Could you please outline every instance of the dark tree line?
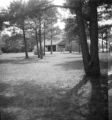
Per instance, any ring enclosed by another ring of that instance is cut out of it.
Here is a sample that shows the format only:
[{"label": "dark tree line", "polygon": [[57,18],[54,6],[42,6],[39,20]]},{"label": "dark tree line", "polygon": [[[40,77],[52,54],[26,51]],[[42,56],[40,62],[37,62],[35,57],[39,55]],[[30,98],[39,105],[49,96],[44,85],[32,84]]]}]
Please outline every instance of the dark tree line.
[{"label": "dark tree line", "polygon": [[[15,26],[22,30],[22,34],[24,43],[25,53],[25,58],[29,58],[28,53],[28,42],[26,38],[27,33],[28,35],[28,30],[33,31],[35,31],[35,41],[36,41],[38,57],[42,59],[43,57],[43,53],[45,53],[45,50],[43,52],[42,45],[42,37],[43,31],[45,28],[44,24],[46,24],[47,25],[52,23],[48,21],[54,21],[54,18],[56,23],[57,18],[56,13],[57,15],[57,11],[56,8],[52,8],[52,10],[50,10],[47,8],[53,4],[47,0],[41,0],[43,1],[37,0],[29,0],[28,2],[24,2],[20,0],[17,1],[15,1],[11,2],[7,9],[4,9],[4,11],[1,11],[0,20],[0,25],[2,31],[4,21],[8,21],[9,23],[9,27],[11,26]],[[44,41],[45,43],[46,36],[44,33]],[[45,44],[44,47],[45,48]],[[54,22],[53,23],[54,25]]]},{"label": "dark tree line", "polygon": [[[84,68],[87,75],[99,76],[100,74],[99,55],[98,57],[98,17],[97,10],[98,6],[100,6],[104,4],[107,4],[112,3],[108,0],[107,1],[99,0],[101,1],[93,0],[87,0],[89,1],[83,0],[69,0],[67,4],[67,5],[72,7],[71,12],[74,14],[76,14],[77,21],[79,28],[79,34],[81,46],[83,58]],[[90,44],[91,42],[90,46],[90,50],[88,47],[87,40],[87,35],[85,27],[85,20],[88,24],[89,26],[89,30]]]},{"label": "dark tree line", "polygon": [[[108,88],[107,90],[108,82],[108,77],[102,77],[101,73],[99,57],[98,50],[98,29],[99,31],[98,24],[98,12],[97,10],[99,6],[105,6],[110,7],[112,4],[112,2],[109,0],[69,0],[68,2],[67,0],[67,5],[70,9],[72,14],[76,14],[76,17],[79,30],[79,36],[81,45],[82,55],[85,73],[89,78],[91,85],[92,88],[91,93],[91,98],[89,104],[89,112],[90,112],[87,118],[89,120],[108,120]],[[87,36],[85,22],[88,24],[90,41],[90,47],[88,47],[87,38]],[[107,15],[106,19],[110,18],[111,8],[109,12],[108,13],[106,8]],[[108,70],[108,65],[107,67],[107,72]],[[102,87],[103,86],[105,87]]]},{"label": "dark tree line", "polygon": [[[77,23],[78,27],[80,43],[82,52],[82,55],[85,73],[89,78],[91,85],[92,88],[90,102],[89,107],[90,113],[88,116],[88,120],[108,120],[108,98],[107,81],[107,77],[101,77],[101,73],[99,57],[98,50],[98,13],[97,9],[98,7],[103,5],[107,5],[107,7],[111,7],[109,6],[112,5],[112,1],[110,0],[67,0],[65,6],[63,6],[61,7],[69,8],[72,14],[76,14]],[[43,20],[45,20],[43,14],[43,10],[52,6],[51,4],[49,7],[47,3],[47,5],[42,2],[41,4],[36,4],[30,5],[34,8],[33,10],[31,6],[30,13],[31,16],[35,11],[38,12],[38,16],[36,12],[36,16],[34,15],[33,17],[37,19],[38,19],[38,25],[36,29],[35,27],[35,36],[37,40],[37,33],[39,38],[37,42],[37,46],[40,50],[39,49],[39,54],[40,58],[43,58],[42,51],[41,37],[42,27]],[[11,3],[12,7],[10,8],[16,8],[14,9],[10,9],[10,10],[12,14],[11,18],[13,18],[14,19],[10,20],[11,22],[16,19],[17,20],[13,22],[17,25],[23,30],[23,35],[26,51],[25,49],[26,57],[27,58],[28,58],[27,49],[27,43],[25,39],[25,21],[28,16],[27,10],[25,8],[29,9],[24,5],[21,9],[23,11],[20,11],[20,9],[18,9],[21,4],[20,3],[16,6],[12,4]],[[89,30],[90,43],[90,47],[88,47],[87,39],[87,35],[85,23],[87,23]],[[110,10],[106,18],[110,18],[111,14]],[[32,1],[35,3],[35,0]],[[18,13],[22,13],[22,15],[20,14]],[[39,45],[40,47],[40,48],[38,47]],[[16,9],[17,11],[14,10]],[[103,80],[103,85],[102,83]],[[37,29],[38,27],[38,31]]]}]

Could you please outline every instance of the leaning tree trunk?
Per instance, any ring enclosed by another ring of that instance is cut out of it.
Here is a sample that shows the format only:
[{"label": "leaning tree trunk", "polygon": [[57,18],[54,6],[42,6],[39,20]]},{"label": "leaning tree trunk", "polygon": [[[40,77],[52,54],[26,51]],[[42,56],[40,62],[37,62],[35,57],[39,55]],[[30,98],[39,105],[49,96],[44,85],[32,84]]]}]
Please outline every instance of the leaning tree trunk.
[{"label": "leaning tree trunk", "polygon": [[26,39],[25,34],[25,30],[24,25],[22,31],[23,29],[23,37],[25,48],[25,57],[26,59],[29,58],[28,53],[28,48]]},{"label": "leaning tree trunk", "polygon": [[81,47],[83,60],[84,65],[84,69],[87,76],[88,75],[90,70],[89,67],[90,56],[88,47],[86,34],[85,29],[84,21],[82,13],[82,9],[81,2],[76,10],[77,21],[79,28],[79,34]]},{"label": "leaning tree trunk", "polygon": [[90,71],[90,75],[96,76],[100,75],[100,67],[99,62],[98,47],[98,27],[97,12],[97,3],[95,2],[90,2],[91,13],[90,16],[90,38],[91,42],[90,47],[90,54],[91,58],[90,67],[91,68]]}]

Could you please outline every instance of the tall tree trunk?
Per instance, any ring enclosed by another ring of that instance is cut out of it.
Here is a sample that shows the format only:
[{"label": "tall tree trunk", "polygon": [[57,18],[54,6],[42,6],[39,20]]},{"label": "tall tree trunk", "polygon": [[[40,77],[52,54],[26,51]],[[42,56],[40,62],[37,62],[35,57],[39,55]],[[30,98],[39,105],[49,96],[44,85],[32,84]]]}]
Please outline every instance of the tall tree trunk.
[{"label": "tall tree trunk", "polygon": [[80,47],[80,43],[78,44],[79,46],[79,54],[81,52]]},{"label": "tall tree trunk", "polygon": [[97,3],[96,2],[92,2],[92,0],[90,2],[91,15],[90,13],[90,38],[91,42],[90,47],[90,54],[91,58],[90,67],[91,68],[90,71],[90,75],[96,76],[100,75],[100,68],[99,61],[98,46],[98,27],[97,12]]},{"label": "tall tree trunk", "polygon": [[41,17],[39,17],[39,37],[40,49],[40,58],[43,59],[43,55],[42,46],[41,33]]},{"label": "tall tree trunk", "polygon": [[28,50],[27,43],[25,35],[25,30],[24,25],[22,31],[23,29],[23,37],[25,48],[25,57],[26,59],[29,58],[28,54]]},{"label": "tall tree trunk", "polygon": [[108,77],[106,76],[100,76],[98,77],[90,77],[91,85],[92,86],[91,93],[91,97],[89,103],[89,111],[88,120],[109,120],[108,117]]},{"label": "tall tree trunk", "polygon": [[108,38],[107,40],[108,36],[108,31],[106,29],[106,49],[108,52]]},{"label": "tall tree trunk", "polygon": [[86,34],[85,29],[84,21],[82,13],[82,7],[80,2],[79,6],[76,11],[77,21],[79,28],[79,34],[81,46],[83,60],[85,73],[88,75],[90,70],[89,67],[90,56],[88,47]]},{"label": "tall tree trunk", "polygon": [[45,30],[45,21],[44,24],[44,56],[45,54],[45,41],[46,37]]},{"label": "tall tree trunk", "polygon": [[35,29],[35,36],[37,47],[37,54],[39,59],[40,57],[40,51],[38,45],[38,39],[37,34],[38,36],[37,31],[37,29]]},{"label": "tall tree trunk", "polygon": [[69,53],[72,53],[72,46],[70,38],[69,41]]},{"label": "tall tree trunk", "polygon": [[52,40],[52,32],[53,34],[52,29],[52,20],[51,23],[51,55],[53,53],[53,49]]},{"label": "tall tree trunk", "polygon": [[104,52],[104,48],[103,41],[103,32],[102,34],[102,52]]},{"label": "tall tree trunk", "polygon": [[89,115],[88,120],[108,120],[108,92],[107,88],[108,84],[107,81],[107,77],[105,78],[100,76],[100,67],[99,63],[98,48],[98,30],[97,13],[97,3],[92,1],[92,0],[90,2],[91,13],[90,16],[90,37],[91,43],[90,47],[91,63],[90,75],[93,77],[90,78],[90,82],[92,87],[91,97],[89,105],[90,114]]}]

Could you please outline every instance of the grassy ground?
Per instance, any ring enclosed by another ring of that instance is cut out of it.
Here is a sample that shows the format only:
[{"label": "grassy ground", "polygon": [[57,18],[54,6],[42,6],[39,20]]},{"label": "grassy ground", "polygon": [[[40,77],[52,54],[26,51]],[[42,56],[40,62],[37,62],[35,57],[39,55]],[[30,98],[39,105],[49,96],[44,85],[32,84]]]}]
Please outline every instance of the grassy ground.
[{"label": "grassy ground", "polygon": [[81,55],[76,54],[75,56],[72,54],[52,54],[54,55],[47,54],[45,58],[43,60],[39,60],[37,57],[37,56],[30,55],[30,59],[26,60],[25,58],[24,60],[24,54],[10,54],[8,55],[3,55],[1,56],[0,65],[0,71],[1,81],[14,81],[16,82],[21,80],[22,81],[29,81],[33,80],[37,82],[38,84],[45,83],[46,85],[47,81],[49,83],[54,83],[57,81],[68,81],[74,79],[76,76],[77,78],[81,75],[77,74],[79,71],[83,73],[83,71]]},{"label": "grassy ground", "polygon": [[109,89],[108,93],[109,97],[109,120],[111,120],[112,118],[112,52],[110,55],[109,53],[108,60],[109,58],[108,69],[108,76],[109,74],[108,79],[108,84],[109,82],[108,86],[109,84]]},{"label": "grassy ground", "polygon": [[[76,119],[76,120],[80,119],[80,120],[85,118],[85,114],[88,112],[86,108],[87,108],[87,99],[85,99],[85,97],[82,98],[82,91],[84,92],[84,96],[87,96],[90,94],[86,91],[91,88],[89,87],[89,83],[87,84],[82,88],[80,90],[78,96],[76,93],[75,95],[71,97],[72,90],[78,87],[79,89],[80,85],[80,84],[76,84],[79,83],[82,79],[84,74],[82,61],[81,54],[75,53],[71,54],[65,53],[56,53],[52,55],[48,54],[44,58],[43,60],[39,60],[36,55],[35,57],[31,52],[30,55],[30,59],[26,60],[25,58],[24,60],[24,54],[16,53],[18,54],[4,54],[0,56],[0,105],[1,103],[0,108],[2,112],[1,115],[2,120],[69,120]],[[107,54],[100,54],[102,72],[106,72],[107,70]],[[85,106],[80,109],[81,104]],[[86,81],[82,82],[80,83],[83,84]]]}]

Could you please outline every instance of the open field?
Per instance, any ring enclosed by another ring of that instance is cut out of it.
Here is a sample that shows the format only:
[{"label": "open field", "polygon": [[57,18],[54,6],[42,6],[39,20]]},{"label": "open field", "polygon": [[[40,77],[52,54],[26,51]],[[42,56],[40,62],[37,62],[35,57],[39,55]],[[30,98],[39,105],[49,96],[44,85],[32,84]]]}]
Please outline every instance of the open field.
[{"label": "open field", "polygon": [[[46,56],[43,60],[39,60],[36,55],[35,57],[32,53],[30,53],[30,57],[28,60],[24,59],[24,54],[16,54],[2,55],[0,59],[0,73],[1,81],[13,81],[17,82],[24,81],[34,81],[39,84],[44,83],[51,83],[53,84],[59,81],[60,82],[64,81],[69,83],[76,78],[75,82],[78,82],[78,80],[83,73],[83,67],[82,62],[81,55],[77,54],[74,56],[74,54],[71,54],[71,55],[67,53],[65,54],[56,53],[52,55],[48,54]],[[80,74],[77,73],[81,72],[80,73]]]},{"label": "open field", "polygon": [[[63,54],[57,53],[52,55],[48,54],[46,56],[43,60],[39,60],[36,55],[35,57],[31,52],[30,55],[30,59],[26,60],[23,53],[18,53],[20,54],[4,54],[0,56],[0,75],[1,81],[0,85],[1,89],[0,88],[1,96],[1,103],[3,108],[2,119],[5,120],[9,120],[7,119],[14,120],[25,120],[29,119],[34,120],[45,120],[43,119],[52,120],[64,118],[65,118],[61,112],[62,111],[64,111],[60,109],[66,109],[64,108],[68,106],[68,101],[64,100],[65,99],[61,100],[60,99],[65,93],[66,90],[70,89],[83,78],[83,69],[81,55],[77,54],[74,57],[74,54],[67,54],[69,53]],[[57,113],[55,107],[56,106],[60,106],[58,101],[64,102],[63,106],[61,103],[62,108],[59,108],[60,113]],[[53,114],[55,115],[50,115]]]},{"label": "open field", "polygon": [[[0,55],[0,101],[2,112],[2,120],[68,120],[72,120],[74,116],[76,120],[77,119],[83,120],[82,119],[73,108],[75,106],[74,104],[72,108],[70,102],[71,100],[69,91],[78,83],[82,80],[84,74],[81,54],[75,53],[70,54],[68,53],[56,53],[52,55],[48,53],[46,55],[43,60],[38,59],[36,55],[35,57],[32,52],[29,54],[30,58],[28,60],[24,58],[24,53],[18,53],[16,54],[4,54]],[[100,54],[102,71],[105,72],[108,70],[108,66],[107,61],[108,55],[103,53],[104,54]],[[73,111],[75,111],[77,115],[75,115]],[[64,95],[68,92],[67,96]],[[111,66],[110,68],[110,72],[111,70]],[[88,111],[83,110],[86,112]],[[86,88],[89,89],[91,88]]]}]

